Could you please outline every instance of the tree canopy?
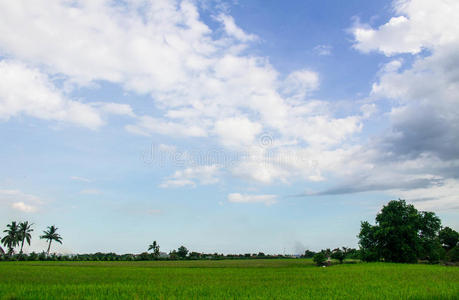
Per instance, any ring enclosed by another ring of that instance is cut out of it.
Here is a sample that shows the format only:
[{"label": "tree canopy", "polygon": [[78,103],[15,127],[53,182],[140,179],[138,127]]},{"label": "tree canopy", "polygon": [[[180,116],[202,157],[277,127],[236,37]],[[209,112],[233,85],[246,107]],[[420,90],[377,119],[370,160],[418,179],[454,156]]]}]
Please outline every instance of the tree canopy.
[{"label": "tree canopy", "polygon": [[432,212],[420,212],[413,206],[400,199],[391,201],[383,207],[381,211],[376,217],[376,225],[372,225],[367,222],[361,222],[361,230],[358,236],[363,260],[370,261],[376,261],[381,259],[392,262],[415,262],[419,259],[425,259],[431,261],[438,261],[442,250],[438,234],[441,227],[441,220]]}]

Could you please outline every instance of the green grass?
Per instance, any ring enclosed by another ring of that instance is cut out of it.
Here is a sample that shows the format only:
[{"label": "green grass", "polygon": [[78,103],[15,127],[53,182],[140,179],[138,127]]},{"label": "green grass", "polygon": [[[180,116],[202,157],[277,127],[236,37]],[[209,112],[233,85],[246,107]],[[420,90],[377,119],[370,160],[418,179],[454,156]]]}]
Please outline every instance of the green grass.
[{"label": "green grass", "polygon": [[314,266],[309,259],[278,259],[272,260],[178,261],[132,262],[0,262],[0,299],[312,299],[459,299],[459,268],[434,265],[386,264],[382,263],[362,264],[346,264],[323,268]]}]

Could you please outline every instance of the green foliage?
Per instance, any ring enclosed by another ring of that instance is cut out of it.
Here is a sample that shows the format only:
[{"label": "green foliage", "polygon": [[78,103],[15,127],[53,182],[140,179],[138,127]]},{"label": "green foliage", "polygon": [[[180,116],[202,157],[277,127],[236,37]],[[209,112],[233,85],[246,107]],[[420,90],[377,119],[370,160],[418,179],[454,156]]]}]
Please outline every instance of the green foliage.
[{"label": "green foliage", "polygon": [[441,229],[439,233],[439,239],[441,244],[448,250],[453,248],[457,246],[459,242],[459,233],[456,231],[448,227],[444,227],[446,228]]},{"label": "green foliage", "polygon": [[306,250],[303,256],[305,258],[312,258],[316,253],[312,251],[308,250]]},{"label": "green foliage", "polygon": [[47,254],[49,255],[51,245],[52,241],[55,241],[61,244],[62,244],[62,238],[57,232],[58,228],[53,225],[51,226],[49,226],[47,230],[44,231],[42,236],[40,236],[40,239],[44,239],[48,241],[49,244],[48,245]]},{"label": "green foliage", "polygon": [[379,247],[377,237],[376,238],[377,227],[371,225],[366,221],[361,223],[361,230],[358,236],[360,249],[361,259],[364,261],[371,262],[378,261],[380,256],[379,253]]},{"label": "green foliage", "polygon": [[408,204],[403,200],[393,200],[383,207],[381,211],[376,217],[376,225],[372,226],[367,222],[361,222],[361,230],[358,236],[361,250],[361,259],[367,261],[376,261],[380,259],[390,262],[417,262],[418,259],[424,259],[433,262],[437,262],[441,256],[441,251],[440,242],[438,238],[438,233],[441,227],[440,219],[433,212],[418,212],[413,205]]},{"label": "green foliage", "polygon": [[315,254],[313,258],[314,263],[319,266],[325,265],[324,264],[326,260],[326,255],[325,257],[324,253],[320,252],[316,254]]},{"label": "green foliage", "polygon": [[153,257],[157,258],[158,257],[159,257],[160,252],[160,248],[159,244],[155,241],[152,241],[154,242],[150,245],[149,246],[148,251],[152,251]]},{"label": "green foliage", "polygon": [[455,246],[446,253],[446,257],[447,261],[452,262],[459,262],[459,246]]},{"label": "green foliage", "polygon": [[331,254],[331,258],[338,260],[339,260],[340,263],[343,263],[343,261],[345,258],[346,254],[345,252],[338,248],[336,249],[334,249]]},{"label": "green foliage", "polygon": [[11,222],[12,223],[7,225],[7,229],[2,232],[6,233],[6,234],[1,240],[1,241],[5,247],[7,247],[8,251],[8,255],[11,256],[14,252],[14,248],[19,244],[20,238],[19,228],[17,224],[17,222],[13,221]]},{"label": "green foliage", "polygon": [[28,221],[26,221],[20,223],[18,232],[19,236],[18,235],[19,240],[21,243],[20,253],[22,254],[23,252],[23,248],[25,240],[29,246],[31,242],[31,232],[33,231],[32,226],[34,224],[29,224]]},{"label": "green foliage", "polygon": [[183,259],[184,258],[186,257],[188,253],[188,249],[184,246],[183,245],[181,246],[177,249],[177,256]]}]

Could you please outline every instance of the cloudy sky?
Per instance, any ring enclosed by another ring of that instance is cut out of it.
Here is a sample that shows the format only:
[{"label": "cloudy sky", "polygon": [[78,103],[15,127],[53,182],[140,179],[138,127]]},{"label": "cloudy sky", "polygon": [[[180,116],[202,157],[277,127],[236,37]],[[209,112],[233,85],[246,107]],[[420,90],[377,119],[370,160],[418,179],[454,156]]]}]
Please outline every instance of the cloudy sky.
[{"label": "cloudy sky", "polygon": [[237,252],[296,253],[309,249],[342,246],[356,247],[360,220],[372,220],[383,204],[392,199],[404,198],[419,209],[437,212],[446,226],[459,228],[459,2],[455,0],[416,0],[376,1],[346,0],[308,1],[162,0],[14,1],[0,0],[0,218],[2,227],[14,219],[35,222],[35,234],[28,251],[44,249],[44,243],[36,237],[47,225],[57,225],[65,243],[54,249],[66,253],[103,251],[142,252],[152,240],[157,240],[165,252],[183,245],[195,251],[233,253]]}]

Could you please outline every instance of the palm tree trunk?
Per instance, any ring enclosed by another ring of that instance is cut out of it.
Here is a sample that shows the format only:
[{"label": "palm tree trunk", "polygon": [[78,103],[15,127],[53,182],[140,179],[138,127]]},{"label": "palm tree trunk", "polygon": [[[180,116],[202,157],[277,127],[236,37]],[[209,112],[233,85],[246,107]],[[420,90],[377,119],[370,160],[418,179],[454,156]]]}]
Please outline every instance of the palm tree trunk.
[{"label": "palm tree trunk", "polygon": [[47,251],[47,255],[49,256],[50,248],[52,240],[50,240],[49,243]]},{"label": "palm tree trunk", "polygon": [[22,239],[21,247],[20,250],[20,254],[24,253],[23,252],[24,239]]}]

